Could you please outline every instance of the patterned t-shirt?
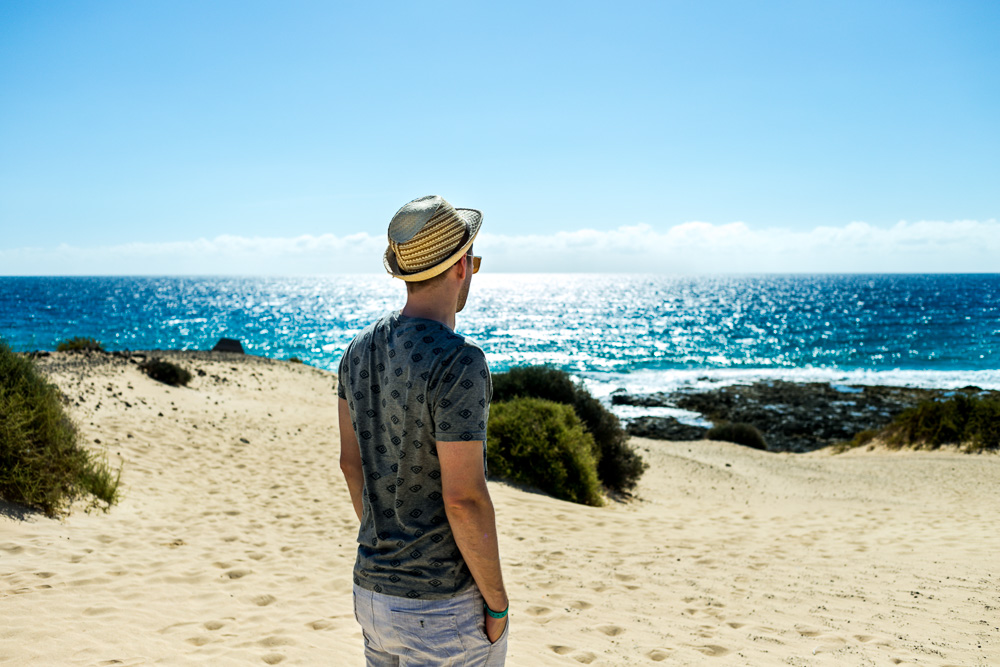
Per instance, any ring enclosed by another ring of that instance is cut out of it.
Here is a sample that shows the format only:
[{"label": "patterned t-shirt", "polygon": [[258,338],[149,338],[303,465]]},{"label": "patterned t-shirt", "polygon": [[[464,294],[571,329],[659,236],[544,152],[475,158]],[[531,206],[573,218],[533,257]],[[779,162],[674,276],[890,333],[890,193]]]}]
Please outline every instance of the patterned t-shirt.
[{"label": "patterned t-shirt", "polygon": [[485,473],[485,443],[492,384],[485,356],[479,347],[436,321],[406,317],[395,311],[362,331],[347,348],[339,366],[338,395],[348,401],[353,428],[359,443],[364,474],[363,515],[353,581],[364,589],[395,596],[426,599],[448,599],[474,583],[453,537],[444,509],[436,442],[482,441]]}]

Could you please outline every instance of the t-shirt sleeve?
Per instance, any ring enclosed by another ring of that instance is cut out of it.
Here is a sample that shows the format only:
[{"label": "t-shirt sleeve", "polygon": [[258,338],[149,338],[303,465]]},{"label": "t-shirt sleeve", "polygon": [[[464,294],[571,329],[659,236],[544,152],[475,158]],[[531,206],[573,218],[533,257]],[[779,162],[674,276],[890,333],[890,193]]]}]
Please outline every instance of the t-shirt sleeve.
[{"label": "t-shirt sleeve", "polygon": [[347,397],[345,381],[347,377],[347,361],[349,357],[349,349],[344,351],[345,352],[338,366],[337,387],[337,391],[339,398],[347,400]]},{"label": "t-shirt sleeve", "polygon": [[450,363],[445,365],[438,379],[432,413],[437,441],[455,442],[460,441],[485,441],[492,388],[491,380],[485,356],[482,350],[477,347],[466,345],[457,351]]}]

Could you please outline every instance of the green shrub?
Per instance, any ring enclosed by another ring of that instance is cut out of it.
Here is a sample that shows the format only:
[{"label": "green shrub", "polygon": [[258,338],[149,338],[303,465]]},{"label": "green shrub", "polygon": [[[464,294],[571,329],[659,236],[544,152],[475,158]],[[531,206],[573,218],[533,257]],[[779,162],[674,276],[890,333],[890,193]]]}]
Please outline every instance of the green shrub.
[{"label": "green shrub", "polygon": [[184,386],[191,380],[192,376],[190,372],[174,363],[154,358],[143,363],[138,367],[151,378],[159,382],[173,386]]},{"label": "green shrub", "polygon": [[647,466],[640,456],[628,443],[628,436],[616,416],[612,413],[581,384],[575,383],[567,372],[544,366],[515,367],[504,373],[493,375],[494,402],[508,401],[516,397],[534,397],[571,405],[593,437],[597,445],[598,476],[602,483],[612,491],[627,492],[633,489]]},{"label": "green shrub", "polygon": [[856,434],[851,440],[838,442],[831,446],[833,453],[842,453],[869,444],[879,436],[879,431],[875,429],[866,429]]},{"label": "green shrub", "polygon": [[61,342],[57,346],[57,351],[63,352],[68,351],[91,351],[104,352],[103,344],[95,339],[88,337],[82,337],[78,336]]},{"label": "green shrub", "polygon": [[1000,448],[1000,398],[995,396],[983,397],[958,394],[945,401],[935,400],[924,402],[899,414],[882,432],[888,446],[900,447],[907,446],[934,449],[946,444],[961,445],[972,451]]},{"label": "green shrub", "polygon": [[39,509],[50,515],[59,514],[67,502],[83,493],[90,493],[109,506],[117,502],[120,469],[116,475],[79,445],[77,430],[64,411],[56,388],[45,380],[29,359],[17,355],[0,340],[0,497],[8,501]]},{"label": "green shrub", "polygon": [[739,422],[737,423],[723,423],[715,426],[707,431],[705,435],[706,439],[726,441],[766,451],[767,447],[763,436],[757,428],[749,424]]},{"label": "green shrub", "polygon": [[603,503],[597,473],[595,457],[596,447],[593,438],[585,429],[579,418],[570,406],[542,399],[525,397],[492,404],[488,423],[487,458],[490,473],[509,480],[534,486],[558,498],[584,504],[599,506]]},{"label": "green shrub", "polygon": [[554,368],[543,366],[514,367],[505,373],[497,373],[492,376],[493,388],[493,401],[504,402],[517,397],[527,396],[540,398],[571,405],[575,404],[577,387],[568,373]]}]

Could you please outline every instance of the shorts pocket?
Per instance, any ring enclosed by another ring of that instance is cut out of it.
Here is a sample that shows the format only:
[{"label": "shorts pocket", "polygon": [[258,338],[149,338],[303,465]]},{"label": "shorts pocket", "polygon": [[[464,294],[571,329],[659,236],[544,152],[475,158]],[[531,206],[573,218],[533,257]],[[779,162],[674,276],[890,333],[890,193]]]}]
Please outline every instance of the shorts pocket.
[{"label": "shorts pocket", "polygon": [[428,613],[416,611],[401,611],[393,610],[391,613],[393,625],[396,630],[404,655],[415,660],[418,664],[424,662],[433,663],[460,658],[464,652],[456,617],[450,614]]},{"label": "shorts pocket", "polygon": [[505,625],[500,637],[496,640],[498,641],[492,643],[494,646],[502,643],[506,643],[511,623],[509,615],[508,616]]},{"label": "shorts pocket", "polygon": [[507,622],[501,635],[495,643],[490,644],[484,667],[504,667],[507,650],[507,645],[510,628],[510,617],[508,616]]}]

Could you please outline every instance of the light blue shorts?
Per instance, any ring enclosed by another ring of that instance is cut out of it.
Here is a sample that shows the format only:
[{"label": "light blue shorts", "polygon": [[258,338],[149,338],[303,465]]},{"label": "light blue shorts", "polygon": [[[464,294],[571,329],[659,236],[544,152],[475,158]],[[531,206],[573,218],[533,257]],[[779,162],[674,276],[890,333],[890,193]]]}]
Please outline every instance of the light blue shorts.
[{"label": "light blue shorts", "polygon": [[486,636],[482,596],[474,585],[454,598],[441,600],[417,600],[375,593],[354,585],[354,612],[364,634],[367,667],[502,667],[505,662],[510,620],[496,643],[491,644]]}]

